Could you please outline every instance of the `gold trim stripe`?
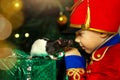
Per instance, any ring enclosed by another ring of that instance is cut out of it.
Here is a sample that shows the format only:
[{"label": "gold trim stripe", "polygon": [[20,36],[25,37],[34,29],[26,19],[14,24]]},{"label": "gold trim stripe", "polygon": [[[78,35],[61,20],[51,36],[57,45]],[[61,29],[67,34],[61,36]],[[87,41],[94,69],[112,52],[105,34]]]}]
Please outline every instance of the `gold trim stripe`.
[{"label": "gold trim stripe", "polygon": [[88,30],[90,30],[98,32],[111,34],[115,34],[117,32],[110,32],[106,31],[93,28],[88,28]]},{"label": "gold trim stripe", "polygon": [[106,31],[93,28],[88,27],[90,28],[85,28],[85,25],[81,24],[83,25],[71,24],[70,23],[70,27],[75,28],[79,28],[77,29],[81,28],[87,30],[89,30],[102,33],[113,34],[114,34],[118,32],[110,32]]},{"label": "gold trim stripe", "polygon": [[95,61],[100,61],[102,59],[104,59],[102,58],[106,55],[105,54],[108,50],[110,46],[108,46],[103,53],[100,58],[97,59],[97,57],[96,59],[94,55],[96,51],[92,54],[92,59]]},{"label": "gold trim stripe", "polygon": [[72,24],[70,24],[70,27],[76,28],[80,29],[78,28],[82,28],[82,25]]},{"label": "gold trim stripe", "polygon": [[90,26],[90,8],[88,3],[87,9],[87,13],[85,25],[85,29],[88,29]]},{"label": "gold trim stripe", "polygon": [[72,11],[71,14],[72,16],[72,14],[75,10],[76,7],[84,1],[85,0],[79,0],[69,9]]}]

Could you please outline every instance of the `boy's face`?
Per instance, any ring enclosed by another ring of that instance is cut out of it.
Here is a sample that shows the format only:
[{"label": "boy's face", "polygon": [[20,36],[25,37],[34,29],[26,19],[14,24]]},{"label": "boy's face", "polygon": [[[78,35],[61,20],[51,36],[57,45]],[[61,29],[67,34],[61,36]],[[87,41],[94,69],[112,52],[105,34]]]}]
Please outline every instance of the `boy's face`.
[{"label": "boy's face", "polygon": [[80,30],[76,32],[76,36],[75,40],[78,44],[79,42],[79,44],[82,48],[83,49],[89,54],[99,45],[100,45],[100,42],[101,44],[104,40],[103,36],[102,38],[101,35],[101,34],[97,32],[86,30]]}]

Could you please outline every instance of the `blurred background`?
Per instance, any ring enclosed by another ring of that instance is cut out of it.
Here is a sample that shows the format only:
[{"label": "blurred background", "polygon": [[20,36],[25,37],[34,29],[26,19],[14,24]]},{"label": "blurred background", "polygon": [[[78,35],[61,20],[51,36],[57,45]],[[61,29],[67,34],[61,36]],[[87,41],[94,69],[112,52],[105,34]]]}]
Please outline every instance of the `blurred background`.
[{"label": "blurred background", "polygon": [[[29,64],[29,59],[25,56],[27,56],[26,53],[29,54],[32,45],[35,40],[42,38],[47,38],[54,41],[60,38],[69,39],[74,39],[74,34],[69,32],[66,32],[66,30],[69,26],[69,24],[70,8],[71,8],[73,4],[73,0],[0,0],[0,79],[5,80],[28,80],[29,76],[31,76],[31,74],[26,76],[27,72],[30,72],[30,67],[29,65],[33,64],[33,68],[32,73],[36,72],[35,73],[39,75],[39,76],[32,74],[32,75],[37,78],[34,80],[39,80],[38,76],[41,80],[45,80],[40,77],[41,71],[39,71],[44,69],[46,72],[42,74],[49,74],[49,76],[51,76],[52,80],[56,80],[55,78],[53,79],[55,76],[55,71],[53,74],[53,70],[56,70],[57,72],[57,76],[57,80],[62,80],[65,75],[65,68],[64,61],[60,60],[57,61],[57,63],[52,61],[48,61],[36,60],[31,60],[31,63],[30,62]],[[17,57],[20,57],[20,59],[15,57],[17,54]],[[49,65],[45,65],[45,63],[49,63]],[[44,66],[48,66],[47,68]],[[55,67],[57,67],[57,70],[56,69]],[[53,77],[51,75],[54,75]]]},{"label": "blurred background", "polygon": [[55,40],[61,37],[66,39],[73,38],[74,40],[74,35],[73,33],[65,32],[66,28],[70,27],[69,26],[69,18],[70,12],[69,8],[73,5],[73,0],[0,0],[0,38],[0,47],[6,46],[10,46],[12,48],[16,48],[24,51],[29,53],[31,48],[31,46],[36,39],[43,38],[48,38],[51,40]]}]

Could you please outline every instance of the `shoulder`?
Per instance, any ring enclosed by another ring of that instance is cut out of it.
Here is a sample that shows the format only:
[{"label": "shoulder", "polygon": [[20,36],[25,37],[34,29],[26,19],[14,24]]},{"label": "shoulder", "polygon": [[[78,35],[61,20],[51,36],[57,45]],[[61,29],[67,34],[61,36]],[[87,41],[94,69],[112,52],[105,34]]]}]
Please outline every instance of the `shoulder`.
[{"label": "shoulder", "polygon": [[92,58],[93,60],[98,61],[102,60],[103,58],[107,59],[106,58],[108,59],[115,58],[120,56],[120,43],[118,44],[116,44],[111,46],[107,46],[99,49],[94,52],[93,51]]},{"label": "shoulder", "polygon": [[112,46],[110,46],[105,55],[103,60],[109,63],[114,65],[115,68],[115,65],[119,65],[120,67],[120,61],[119,63],[120,59],[120,44],[116,44]]},{"label": "shoulder", "polygon": [[120,43],[118,44],[116,44],[112,46],[111,45],[108,51],[109,53],[113,54],[117,54],[117,52],[120,56]]},{"label": "shoulder", "polygon": [[119,43],[117,44],[116,44],[112,46],[110,46],[114,49],[120,49],[120,43]]}]

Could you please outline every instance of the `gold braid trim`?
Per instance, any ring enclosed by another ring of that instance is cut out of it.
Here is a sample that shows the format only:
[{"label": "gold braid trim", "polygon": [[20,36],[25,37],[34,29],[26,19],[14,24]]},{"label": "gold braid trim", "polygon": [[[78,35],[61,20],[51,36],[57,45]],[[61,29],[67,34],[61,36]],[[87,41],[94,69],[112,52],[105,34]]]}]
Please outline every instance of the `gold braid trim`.
[{"label": "gold braid trim", "polygon": [[92,54],[92,59],[95,61],[100,61],[102,59],[104,59],[102,58],[106,55],[105,54],[108,50],[110,46],[108,46],[105,50],[100,58],[96,58],[94,55],[96,51]]},{"label": "gold braid trim", "polygon": [[80,78],[80,74],[84,74],[85,72],[86,71],[82,68],[71,68],[67,70],[67,75],[69,76],[73,76],[73,79],[76,80],[80,80],[81,76]]}]

